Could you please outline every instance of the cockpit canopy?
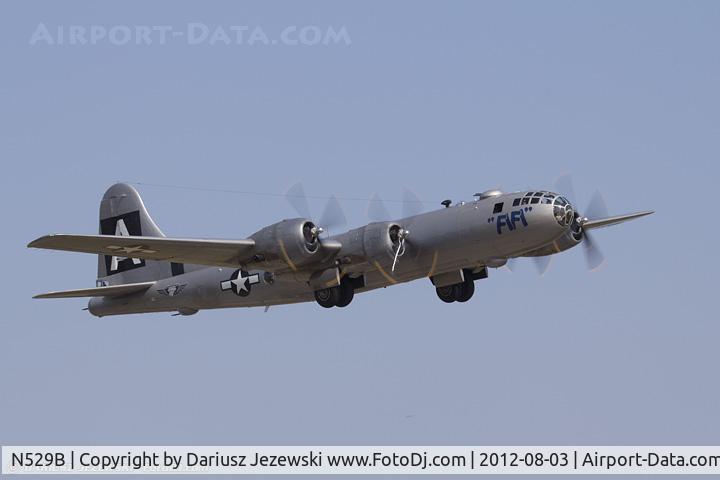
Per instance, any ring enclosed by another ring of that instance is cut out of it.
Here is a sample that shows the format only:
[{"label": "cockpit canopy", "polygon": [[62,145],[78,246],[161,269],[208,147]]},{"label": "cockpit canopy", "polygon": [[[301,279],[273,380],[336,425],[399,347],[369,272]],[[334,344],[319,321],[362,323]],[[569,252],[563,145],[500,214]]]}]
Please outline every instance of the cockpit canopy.
[{"label": "cockpit canopy", "polygon": [[[557,194],[552,192],[542,191],[535,192],[529,192],[525,193],[523,197],[515,198],[513,202],[513,206],[525,205],[530,204],[532,205],[537,204],[547,204],[552,205],[555,200],[562,198]],[[570,203],[563,199],[565,204]]]},{"label": "cockpit canopy", "polygon": [[566,226],[571,224],[575,215],[574,209],[569,201],[565,198],[556,193],[545,191],[526,192],[522,197],[515,198],[512,205],[516,206],[542,204],[553,205],[553,214],[560,225]]}]

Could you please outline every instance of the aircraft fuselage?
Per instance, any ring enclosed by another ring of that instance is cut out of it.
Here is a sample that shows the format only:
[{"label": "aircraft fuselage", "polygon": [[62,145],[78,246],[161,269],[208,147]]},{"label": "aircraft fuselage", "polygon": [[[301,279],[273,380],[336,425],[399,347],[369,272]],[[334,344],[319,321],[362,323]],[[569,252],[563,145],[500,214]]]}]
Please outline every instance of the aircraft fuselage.
[{"label": "aircraft fuselage", "polygon": [[[454,275],[483,273],[483,269],[501,267],[509,257],[555,254],[580,242],[579,238],[572,240],[571,223],[559,220],[556,198],[562,198],[548,192],[517,192],[493,196],[436,210],[396,221],[372,223],[328,238],[341,242],[342,248],[330,268],[338,268],[341,276],[353,281],[356,294],[426,277],[441,283],[451,281]],[[315,301],[314,288],[309,281],[310,272],[289,269],[284,275],[253,269],[185,265],[184,273],[159,280],[145,292],[121,297],[96,297],[89,302],[89,311],[95,316],[150,312],[176,311],[186,315],[204,309],[263,306]],[[408,232],[402,255],[398,256],[394,272],[392,268],[397,250],[383,247],[379,236],[374,247],[373,227],[381,224],[396,224]],[[377,248],[372,258],[358,261],[369,248]]]}]

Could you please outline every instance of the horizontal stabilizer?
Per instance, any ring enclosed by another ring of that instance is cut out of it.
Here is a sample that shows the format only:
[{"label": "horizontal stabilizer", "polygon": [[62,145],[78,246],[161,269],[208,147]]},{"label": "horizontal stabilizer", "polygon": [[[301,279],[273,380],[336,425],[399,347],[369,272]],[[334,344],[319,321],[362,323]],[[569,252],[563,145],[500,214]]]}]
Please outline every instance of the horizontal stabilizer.
[{"label": "horizontal stabilizer", "polygon": [[255,247],[255,243],[253,239],[230,240],[184,239],[160,237],[106,235],[77,235],[56,234],[41,237],[29,243],[28,247],[98,254],[119,257],[193,264],[223,267],[236,267],[244,261],[250,258]]},{"label": "horizontal stabilizer", "polygon": [[621,223],[655,213],[652,211],[644,211],[635,213],[615,216],[598,219],[588,220],[582,224],[582,229],[587,230],[615,225]]},{"label": "horizontal stabilizer", "polygon": [[150,288],[156,282],[145,282],[141,283],[136,283],[111,286],[107,286],[84,289],[50,292],[42,294],[36,295],[32,298],[40,299],[55,298],[101,297],[102,296],[112,297],[121,296],[144,291]]}]

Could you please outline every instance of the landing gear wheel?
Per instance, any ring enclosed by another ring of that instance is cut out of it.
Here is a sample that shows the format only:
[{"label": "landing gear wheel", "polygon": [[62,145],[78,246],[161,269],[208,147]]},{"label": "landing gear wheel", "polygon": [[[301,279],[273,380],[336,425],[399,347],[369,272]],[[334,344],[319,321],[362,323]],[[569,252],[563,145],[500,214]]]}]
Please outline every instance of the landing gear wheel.
[{"label": "landing gear wheel", "polygon": [[346,283],[341,283],[340,287],[336,287],[340,292],[340,297],[336,304],[337,307],[345,307],[350,304],[353,299],[354,295],[354,289],[350,284]]},{"label": "landing gear wheel", "polygon": [[474,281],[468,277],[464,282],[436,288],[437,295],[444,303],[461,302],[467,302],[473,295],[475,290]]},{"label": "landing gear wheel", "polygon": [[456,285],[449,285],[442,287],[437,287],[436,290],[437,295],[443,302],[447,303],[451,303],[456,301]]},{"label": "landing gear wheel", "polygon": [[325,308],[330,308],[337,305],[341,299],[341,290],[337,287],[328,288],[319,290],[314,292],[315,298],[319,305]]},{"label": "landing gear wheel", "polygon": [[463,282],[455,286],[460,286],[459,291],[459,295],[455,298],[459,302],[466,302],[473,296],[475,289],[474,281],[470,278],[468,278]]}]

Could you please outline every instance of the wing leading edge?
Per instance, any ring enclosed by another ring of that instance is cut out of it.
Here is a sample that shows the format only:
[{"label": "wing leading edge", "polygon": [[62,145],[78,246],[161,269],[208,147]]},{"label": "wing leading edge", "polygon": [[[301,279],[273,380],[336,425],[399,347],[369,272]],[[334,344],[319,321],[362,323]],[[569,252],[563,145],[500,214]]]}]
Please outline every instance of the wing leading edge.
[{"label": "wing leading edge", "polygon": [[618,224],[652,214],[655,212],[653,211],[644,211],[640,212],[597,219],[591,219],[582,224],[583,229],[588,230],[605,227]]},{"label": "wing leading edge", "polygon": [[255,248],[255,243],[253,239],[230,240],[184,239],[161,237],[100,235],[78,235],[56,234],[41,237],[29,243],[27,247],[77,252],[160,261],[164,261],[222,267],[236,267],[244,261],[250,259]]}]

